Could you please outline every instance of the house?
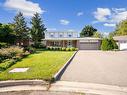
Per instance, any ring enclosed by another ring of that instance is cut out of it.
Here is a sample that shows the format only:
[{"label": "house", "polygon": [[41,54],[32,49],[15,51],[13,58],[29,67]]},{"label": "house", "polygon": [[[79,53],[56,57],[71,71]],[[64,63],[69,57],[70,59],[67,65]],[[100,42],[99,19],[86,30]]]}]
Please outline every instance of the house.
[{"label": "house", "polygon": [[116,36],[112,38],[117,42],[117,44],[120,50],[127,50],[127,36]]},{"label": "house", "polygon": [[100,49],[101,39],[99,38],[87,37],[81,38],[79,37],[79,33],[77,32],[46,32],[45,35],[45,39],[44,39],[46,43],[46,46],[53,46],[57,47],[55,46],[62,47],[75,47],[80,49],[81,50],[98,50]]}]

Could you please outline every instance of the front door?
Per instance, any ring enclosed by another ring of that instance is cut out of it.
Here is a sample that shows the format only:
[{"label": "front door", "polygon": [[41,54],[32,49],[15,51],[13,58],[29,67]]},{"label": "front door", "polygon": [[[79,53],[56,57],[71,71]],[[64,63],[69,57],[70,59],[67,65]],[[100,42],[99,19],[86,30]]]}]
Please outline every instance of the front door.
[{"label": "front door", "polygon": [[67,42],[67,47],[72,47],[72,42],[73,41],[69,40]]}]

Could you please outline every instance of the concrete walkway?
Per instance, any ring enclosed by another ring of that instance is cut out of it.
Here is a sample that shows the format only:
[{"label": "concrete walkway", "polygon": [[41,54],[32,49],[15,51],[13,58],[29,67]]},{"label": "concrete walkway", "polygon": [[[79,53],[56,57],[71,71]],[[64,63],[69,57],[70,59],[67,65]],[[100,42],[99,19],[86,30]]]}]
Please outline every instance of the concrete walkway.
[{"label": "concrete walkway", "polygon": [[117,51],[119,52],[111,51],[106,52],[100,51],[83,51],[83,50],[78,52],[64,73],[61,78],[62,81],[82,82],[89,83],[93,83],[109,85],[114,85],[118,86],[125,87],[127,86],[127,51]]}]

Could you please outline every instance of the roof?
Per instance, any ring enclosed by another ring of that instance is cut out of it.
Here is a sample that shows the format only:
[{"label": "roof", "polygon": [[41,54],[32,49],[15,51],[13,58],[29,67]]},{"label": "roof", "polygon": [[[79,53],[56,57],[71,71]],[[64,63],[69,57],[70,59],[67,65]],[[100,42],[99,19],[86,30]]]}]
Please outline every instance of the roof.
[{"label": "roof", "polygon": [[114,40],[118,40],[121,41],[119,40],[125,41],[123,40],[127,41],[127,35],[125,36],[114,36],[113,38]]},{"label": "roof", "polygon": [[78,33],[80,32],[72,31],[47,31],[44,33]]},{"label": "roof", "polygon": [[85,37],[83,38],[46,38],[43,40],[101,40],[101,38],[97,38],[89,37]]}]

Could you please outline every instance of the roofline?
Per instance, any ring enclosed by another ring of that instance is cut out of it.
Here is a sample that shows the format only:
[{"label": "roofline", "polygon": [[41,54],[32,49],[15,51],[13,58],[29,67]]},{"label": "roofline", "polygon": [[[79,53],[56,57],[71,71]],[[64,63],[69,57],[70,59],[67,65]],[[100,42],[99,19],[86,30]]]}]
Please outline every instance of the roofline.
[{"label": "roofline", "polygon": [[47,31],[44,33],[59,33],[57,32],[62,33],[68,32],[75,33],[80,33],[76,31]]},{"label": "roofline", "polygon": [[96,38],[90,37],[87,37],[83,38],[46,38],[42,40],[103,40],[100,38]]}]

